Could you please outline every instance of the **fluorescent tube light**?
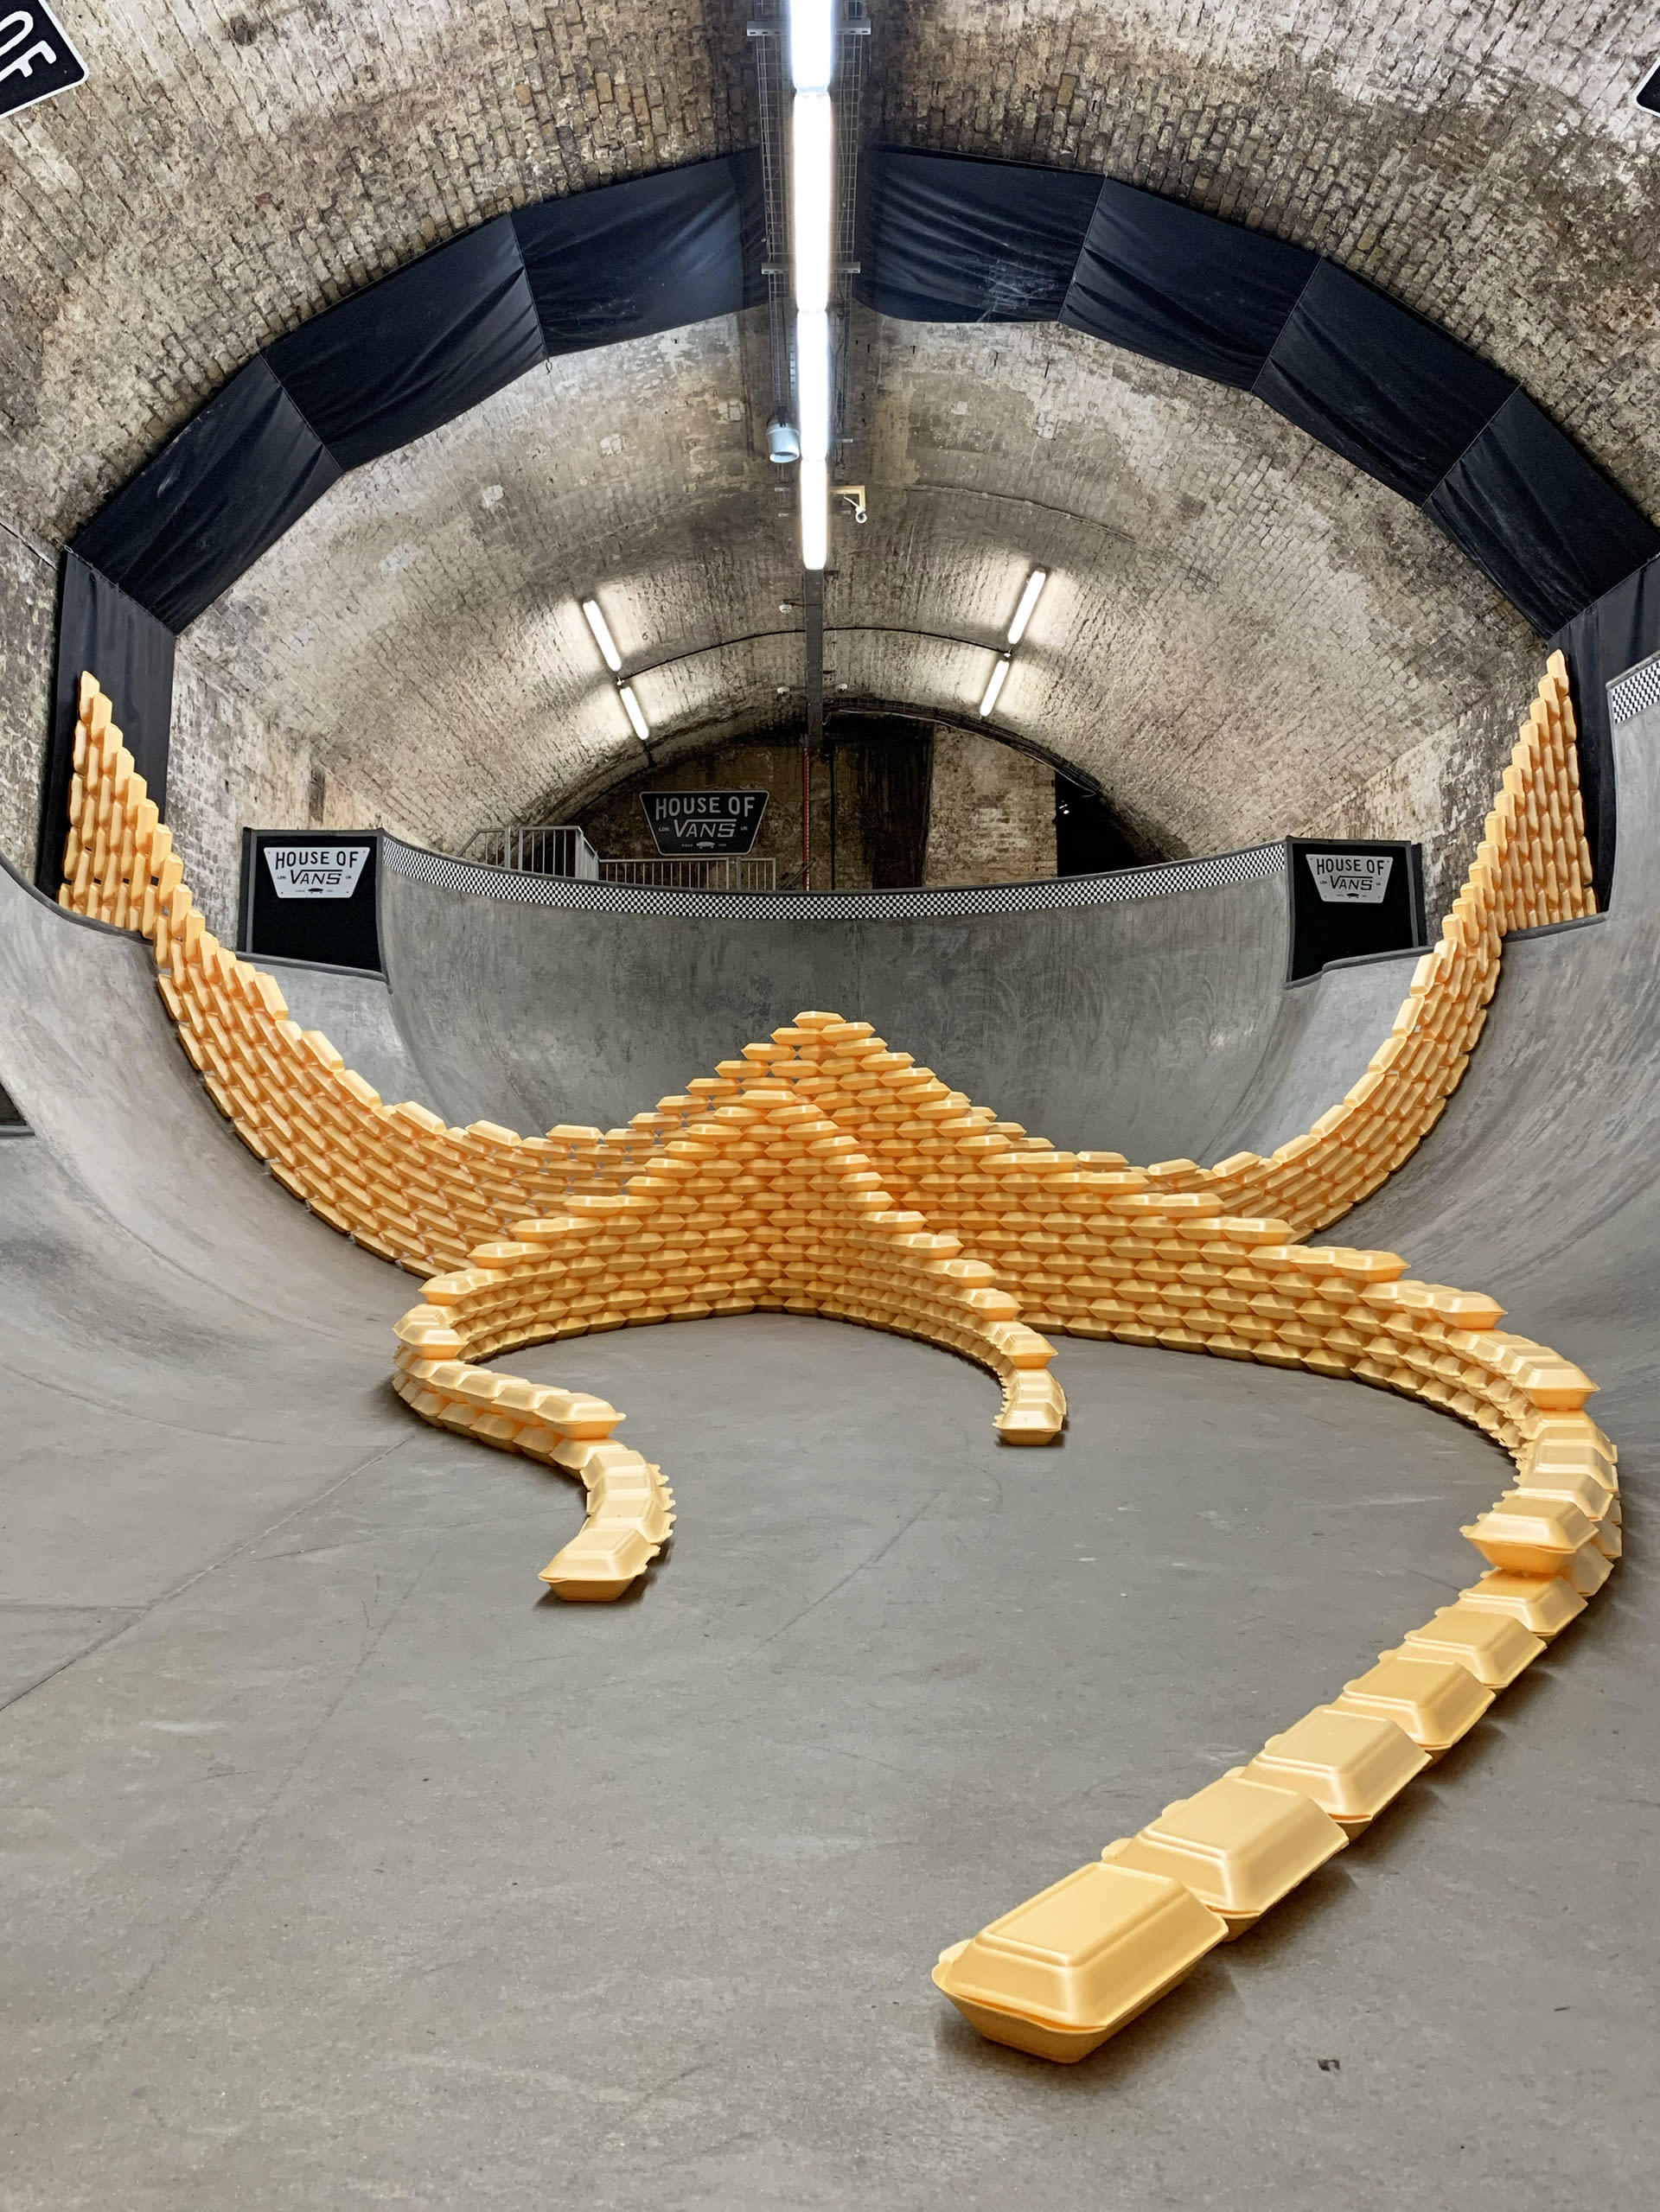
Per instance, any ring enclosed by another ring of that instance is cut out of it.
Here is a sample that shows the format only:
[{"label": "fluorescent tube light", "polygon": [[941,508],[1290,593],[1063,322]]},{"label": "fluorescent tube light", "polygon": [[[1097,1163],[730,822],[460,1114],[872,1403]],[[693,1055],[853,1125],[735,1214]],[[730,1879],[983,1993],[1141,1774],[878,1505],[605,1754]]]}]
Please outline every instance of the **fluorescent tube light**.
[{"label": "fluorescent tube light", "polygon": [[796,379],[801,449],[803,461],[823,461],[828,458],[830,435],[830,336],[828,317],[824,311],[798,313],[796,319]]},{"label": "fluorescent tube light", "polygon": [[618,685],[618,692],[636,737],[643,744],[648,744],[651,733],[649,725],[641,708],[631,684],[624,683]]},{"label": "fluorescent tube light", "polygon": [[803,567],[809,571],[823,571],[827,557],[828,462],[824,458],[801,461],[799,477],[801,511],[801,540]]},{"label": "fluorescent tube light", "polygon": [[823,311],[829,304],[832,239],[834,214],[833,113],[828,92],[797,92],[792,110],[791,186],[792,269],[795,298],[798,309]]},{"label": "fluorescent tube light", "polygon": [[981,718],[989,717],[993,711],[1012,665],[1010,653],[1005,653],[997,660],[987,683],[979,710]]},{"label": "fluorescent tube light", "polygon": [[791,81],[796,90],[827,90],[834,71],[836,0],[788,0],[788,54]]},{"label": "fluorescent tube light", "polygon": [[1007,634],[1007,642],[1011,648],[1019,644],[1025,634],[1031,615],[1047,580],[1047,571],[1035,568],[1029,577]]},{"label": "fluorescent tube light", "polygon": [[582,609],[603,658],[609,670],[615,673],[621,670],[621,659],[603,612],[595,600],[590,597],[582,602]]}]

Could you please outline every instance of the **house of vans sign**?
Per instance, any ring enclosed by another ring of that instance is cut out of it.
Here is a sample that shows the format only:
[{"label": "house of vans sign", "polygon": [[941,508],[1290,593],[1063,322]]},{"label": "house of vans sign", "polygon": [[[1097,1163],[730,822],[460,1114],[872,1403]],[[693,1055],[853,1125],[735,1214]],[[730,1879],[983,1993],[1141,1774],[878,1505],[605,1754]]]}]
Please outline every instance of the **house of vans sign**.
[{"label": "house of vans sign", "polygon": [[262,854],[278,899],[349,899],[356,889],[371,848],[366,844],[298,841],[291,843],[265,842]]},{"label": "house of vans sign", "polygon": [[1376,906],[1382,904],[1395,864],[1395,855],[1388,853],[1306,850],[1304,857],[1322,903]]},{"label": "house of vans sign", "polygon": [[1421,847],[1404,843],[1290,839],[1287,853],[1291,947],[1288,973],[1292,982],[1312,976],[1333,961],[1411,951],[1425,945],[1426,930]]},{"label": "house of vans sign", "polygon": [[642,793],[642,804],[659,854],[675,857],[744,855],[751,851],[767,803],[768,793],[760,789],[690,789]]},{"label": "house of vans sign", "polygon": [[80,84],[88,74],[85,63],[50,10],[35,0],[0,1],[0,116],[12,114]]},{"label": "house of vans sign", "polygon": [[335,966],[377,970],[381,966],[378,923],[378,834],[372,832],[325,834],[245,830],[238,949],[256,958],[303,960]]}]

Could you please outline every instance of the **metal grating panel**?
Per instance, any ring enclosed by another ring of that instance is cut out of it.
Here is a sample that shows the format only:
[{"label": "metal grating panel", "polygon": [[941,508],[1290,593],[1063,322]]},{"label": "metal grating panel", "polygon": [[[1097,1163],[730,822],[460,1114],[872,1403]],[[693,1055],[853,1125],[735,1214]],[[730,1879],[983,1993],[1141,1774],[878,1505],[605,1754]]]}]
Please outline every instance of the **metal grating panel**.
[{"label": "metal grating panel", "polygon": [[1606,685],[1610,725],[1616,729],[1625,727],[1660,703],[1660,653],[1633,666]]},{"label": "metal grating panel", "polygon": [[748,921],[948,919],[1064,909],[1228,887],[1285,872],[1285,847],[1280,843],[1217,855],[1101,874],[997,885],[814,893],[699,892],[555,877],[486,866],[409,845],[388,835],[382,839],[385,865],[391,872],[439,888],[546,907],[658,917],[727,918]]}]

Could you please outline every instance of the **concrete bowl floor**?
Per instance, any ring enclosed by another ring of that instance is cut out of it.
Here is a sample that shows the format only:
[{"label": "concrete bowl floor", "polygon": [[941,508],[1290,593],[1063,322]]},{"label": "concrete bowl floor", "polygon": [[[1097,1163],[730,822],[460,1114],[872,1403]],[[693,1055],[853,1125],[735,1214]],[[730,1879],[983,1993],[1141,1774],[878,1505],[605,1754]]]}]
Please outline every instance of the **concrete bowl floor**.
[{"label": "concrete bowl floor", "polygon": [[905,2212],[1465,2208],[1650,2207],[1656,2158],[1656,1637],[1619,1582],[1407,1801],[1263,1924],[1089,2062],[1061,2070],[981,2043],[929,1985],[936,1953],[1244,1757],[1472,1578],[1458,1525],[1500,1488],[1507,1463],[1472,1431],[1388,1396],[1299,1375],[1112,1346],[1063,1345],[1071,1429],[1050,1451],[999,1449],[989,1379],[929,1348],[848,1327],[763,1315],[546,1347],[506,1364],[608,1393],[678,1490],[682,1531],[636,1598],[587,1610],[540,1597],[536,1572],[578,1523],[575,1487],[409,1421],[378,1455],[16,1699],[5,1714],[5,2212],[571,2206],[706,2212],[867,2207]]}]

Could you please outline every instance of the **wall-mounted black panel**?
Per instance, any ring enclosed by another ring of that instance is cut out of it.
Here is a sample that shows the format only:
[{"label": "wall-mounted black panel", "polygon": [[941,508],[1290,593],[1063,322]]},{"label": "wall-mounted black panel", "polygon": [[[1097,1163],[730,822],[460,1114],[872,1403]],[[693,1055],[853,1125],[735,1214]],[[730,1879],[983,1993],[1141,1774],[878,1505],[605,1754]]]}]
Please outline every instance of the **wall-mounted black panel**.
[{"label": "wall-mounted black panel", "polygon": [[901,319],[942,322],[1033,322],[1056,319],[1066,298],[1101,185],[1100,176],[998,162],[882,149],[865,157],[860,172],[860,275],[855,285],[860,300],[880,313]]},{"label": "wall-mounted black panel", "polygon": [[165,807],[175,649],[173,631],[73,551],[66,555],[61,596],[51,739],[48,752],[35,880],[41,889],[54,898],[61,885],[80,676],[93,672],[113,703],[124,742],[157,809]]},{"label": "wall-mounted black panel", "polygon": [[1660,558],[1656,558],[1622,580],[1558,632],[1550,642],[1566,656],[1576,718],[1582,806],[1593,861],[1594,885],[1599,908],[1605,911],[1611,902],[1615,870],[1617,833],[1617,791],[1606,685],[1614,677],[1660,651]]},{"label": "wall-mounted black panel", "polygon": [[514,211],[513,223],[548,354],[559,354],[669,330],[740,310],[764,297],[764,226],[759,156],[745,153],[664,171]]},{"label": "wall-mounted black panel", "polygon": [[170,443],[156,458],[105,507],[74,541],[74,550],[177,633],[189,624],[338,480],[342,466],[325,449],[263,358],[255,357]]},{"label": "wall-mounted black panel", "polygon": [[380,840],[378,832],[334,833],[245,830],[238,928],[238,949],[250,958],[286,959],[377,972],[382,967],[378,921]]},{"label": "wall-mounted black panel", "polygon": [[1291,839],[1286,841],[1291,939],[1288,981],[1311,977],[1334,960],[1425,948],[1427,943],[1421,846],[1405,843]]},{"label": "wall-mounted black panel", "polygon": [[1427,511],[1540,632],[1548,634],[1660,551],[1660,532],[1636,510],[1528,398],[1517,390],[1426,502]]},{"label": "wall-mounted black panel", "polygon": [[1513,380],[1331,262],[1319,263],[1253,386],[1257,397],[1403,496],[1421,503],[1515,390]]},{"label": "wall-mounted black panel", "polygon": [[1068,326],[1178,368],[1243,389],[1250,387],[1319,261],[1315,253],[1108,179],[1101,192],[1059,319]]},{"label": "wall-mounted black panel", "polygon": [[342,469],[354,468],[412,441],[471,407],[535,367],[545,355],[541,331],[511,218],[503,216],[462,236],[312,320],[265,350],[271,369]]}]

